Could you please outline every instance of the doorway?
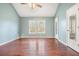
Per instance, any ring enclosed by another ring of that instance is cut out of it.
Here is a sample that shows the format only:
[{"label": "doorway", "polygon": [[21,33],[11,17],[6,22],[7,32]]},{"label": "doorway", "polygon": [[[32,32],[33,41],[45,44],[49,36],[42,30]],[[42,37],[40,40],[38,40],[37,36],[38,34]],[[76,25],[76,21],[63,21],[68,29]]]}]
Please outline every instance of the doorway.
[{"label": "doorway", "polygon": [[67,12],[67,17],[66,15],[67,19],[67,45],[74,49],[74,50],[79,51],[79,45],[78,47],[79,41],[78,42],[79,38],[79,7],[78,9],[79,5],[79,4],[75,4],[75,5],[68,9]]},{"label": "doorway", "polygon": [[58,17],[56,17],[55,20],[55,27],[54,25],[55,29],[54,28],[55,32],[55,38],[58,39],[59,39],[58,34],[58,28],[59,26],[58,21]]}]

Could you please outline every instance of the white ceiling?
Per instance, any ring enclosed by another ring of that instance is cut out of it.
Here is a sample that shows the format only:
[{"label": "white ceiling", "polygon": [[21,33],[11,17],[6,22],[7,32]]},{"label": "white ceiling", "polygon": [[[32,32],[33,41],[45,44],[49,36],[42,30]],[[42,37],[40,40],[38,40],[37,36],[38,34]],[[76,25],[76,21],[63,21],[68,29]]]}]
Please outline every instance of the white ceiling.
[{"label": "white ceiling", "polygon": [[57,3],[38,3],[43,6],[41,7],[43,8],[38,8],[32,9],[31,6],[30,8],[28,4],[24,5],[23,5],[19,3],[14,3],[12,4],[19,15],[21,17],[53,17],[55,15],[58,5]]}]

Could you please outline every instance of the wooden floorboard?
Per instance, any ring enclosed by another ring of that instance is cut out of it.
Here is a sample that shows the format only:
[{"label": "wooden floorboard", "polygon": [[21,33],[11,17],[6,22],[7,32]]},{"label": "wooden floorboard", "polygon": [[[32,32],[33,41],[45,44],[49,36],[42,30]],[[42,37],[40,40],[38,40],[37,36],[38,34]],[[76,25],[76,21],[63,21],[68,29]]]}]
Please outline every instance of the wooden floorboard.
[{"label": "wooden floorboard", "polygon": [[19,39],[4,45],[0,46],[0,56],[79,56],[79,53],[78,53],[67,46],[66,46],[61,43],[56,39],[52,38],[46,39],[41,39],[37,38],[33,39],[35,38],[31,39],[32,38],[27,39],[23,38],[25,39]]}]

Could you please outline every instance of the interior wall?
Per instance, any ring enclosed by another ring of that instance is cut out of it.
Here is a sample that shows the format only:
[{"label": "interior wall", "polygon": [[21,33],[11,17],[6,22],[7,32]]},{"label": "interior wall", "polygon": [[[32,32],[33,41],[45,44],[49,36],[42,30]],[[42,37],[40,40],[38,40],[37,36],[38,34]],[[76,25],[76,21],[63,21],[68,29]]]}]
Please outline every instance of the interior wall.
[{"label": "interior wall", "polygon": [[[40,34],[40,36],[52,36],[53,38],[54,34],[54,21],[53,17],[42,17],[44,18],[40,17],[22,17],[19,22],[19,17],[16,12],[14,8],[13,8],[11,4],[5,3],[0,3],[0,44],[4,43],[5,42],[12,41],[10,40],[15,40],[19,35],[22,36],[33,36],[27,32],[29,32],[28,29],[29,31],[28,27],[29,29],[28,25],[28,21],[33,19],[37,20],[38,19],[45,19],[46,21],[46,34]],[[59,5],[58,10],[56,14],[57,18],[58,16],[59,22],[59,36],[60,40],[63,40],[61,41],[66,42],[66,10],[72,6],[73,5],[75,4],[73,3],[63,3]],[[20,25],[19,23],[20,21]]]},{"label": "interior wall", "polygon": [[[40,36],[49,36],[53,37],[54,35],[54,21],[53,17],[22,17],[20,20],[20,36],[33,36],[33,34],[29,34],[29,22],[28,24],[29,20],[34,20],[32,19],[36,20],[45,19],[46,20],[46,24],[45,22],[46,26],[45,30],[46,28],[46,34],[39,34]],[[37,34],[37,35],[38,35],[38,34]]]},{"label": "interior wall", "polygon": [[66,21],[66,10],[75,4],[73,3],[61,3],[58,8],[58,9],[56,13],[56,17],[58,17],[59,23],[59,35],[58,33],[59,37],[59,40],[64,41],[62,42],[66,43],[66,37],[67,39],[66,33],[66,29],[67,31],[66,26],[67,26]]},{"label": "interior wall", "polygon": [[19,31],[18,26],[19,28],[19,18],[16,12],[12,6],[11,4],[5,3],[0,3],[0,44],[1,44],[14,40],[19,36],[18,31]]}]

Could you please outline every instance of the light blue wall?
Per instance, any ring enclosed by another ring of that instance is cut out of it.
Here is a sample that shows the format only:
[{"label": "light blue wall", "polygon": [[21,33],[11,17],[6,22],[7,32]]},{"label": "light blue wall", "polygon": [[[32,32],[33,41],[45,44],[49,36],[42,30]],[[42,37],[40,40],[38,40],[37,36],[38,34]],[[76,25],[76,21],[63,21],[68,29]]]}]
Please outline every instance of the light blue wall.
[{"label": "light blue wall", "polygon": [[1,44],[8,41],[13,40],[17,39],[15,38],[18,37],[18,32],[19,20],[18,22],[19,18],[18,15],[17,15],[15,10],[14,9],[11,4],[5,3],[0,3],[0,44]]},{"label": "light blue wall", "polygon": [[54,24],[53,21],[54,23],[53,17],[42,17],[44,18],[38,17],[24,17],[20,19],[20,36],[31,36],[33,35],[29,34],[29,28],[28,21],[30,20],[34,20],[32,19],[36,20],[45,19],[46,21],[46,34],[40,34],[40,36],[52,36],[53,38],[54,34],[54,33],[53,29],[54,31],[53,24]]},{"label": "light blue wall", "polygon": [[59,5],[56,15],[58,17],[59,21],[59,39],[63,41],[64,42],[66,42],[66,36],[67,38],[66,33],[66,25],[67,27],[66,20],[66,10],[72,6],[73,5],[75,4],[73,3],[63,3]]},{"label": "light blue wall", "polygon": [[[19,34],[21,36],[31,36],[28,32],[28,27],[29,29],[28,25],[28,21],[34,19],[41,19],[41,17],[24,17],[20,19],[20,20],[19,22],[19,17],[14,9],[11,4],[3,3],[1,4],[0,2],[0,44],[6,42],[10,40],[15,40],[17,36],[18,38]],[[64,43],[66,40],[66,10],[73,5],[75,4],[67,3],[62,3],[64,4],[60,4],[58,8],[58,10],[56,14],[57,17],[58,15],[59,21],[59,35],[60,41],[61,39]],[[46,34],[40,34],[40,36],[46,36],[44,35],[49,36],[54,36],[54,21],[53,17],[44,17],[42,18],[46,20]],[[20,21],[20,24],[19,23]],[[20,26],[20,29],[19,27]]]}]

